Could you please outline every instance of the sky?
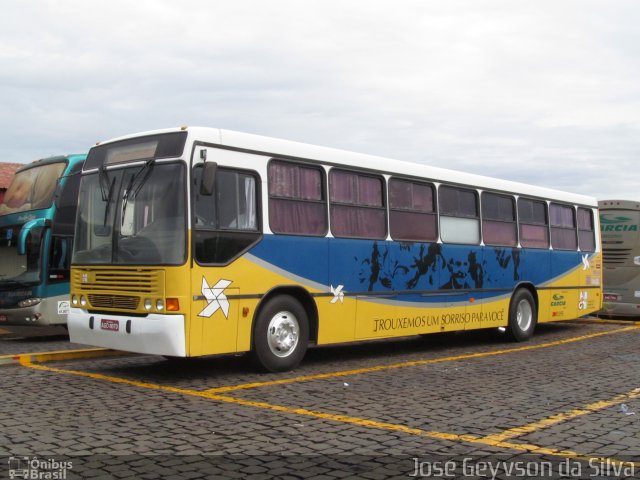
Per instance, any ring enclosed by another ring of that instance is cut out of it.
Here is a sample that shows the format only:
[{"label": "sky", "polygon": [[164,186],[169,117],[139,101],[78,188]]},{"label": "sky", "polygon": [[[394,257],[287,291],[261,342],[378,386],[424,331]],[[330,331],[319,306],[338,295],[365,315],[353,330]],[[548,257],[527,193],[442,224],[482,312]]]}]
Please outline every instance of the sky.
[{"label": "sky", "polygon": [[102,3],[83,0],[25,0],[4,3],[0,20],[0,161],[23,163],[56,154],[85,152],[96,142],[135,132],[185,125],[219,127],[449,168],[609,199],[640,199],[640,181],[636,176],[640,154],[640,4],[635,0],[437,0],[111,0]]}]

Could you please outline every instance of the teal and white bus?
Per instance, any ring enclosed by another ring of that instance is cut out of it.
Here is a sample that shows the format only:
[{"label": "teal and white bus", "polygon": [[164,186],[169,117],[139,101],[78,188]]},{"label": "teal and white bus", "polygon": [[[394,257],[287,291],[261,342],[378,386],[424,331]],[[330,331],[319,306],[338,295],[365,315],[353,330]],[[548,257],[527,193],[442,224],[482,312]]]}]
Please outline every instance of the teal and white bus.
[{"label": "teal and white bus", "polygon": [[604,200],[599,202],[601,231],[603,247],[603,267],[604,301],[603,308],[599,315],[609,317],[640,317],[640,202],[627,200]]},{"label": "teal and white bus", "polygon": [[18,170],[0,205],[0,325],[43,325],[66,324],[69,302],[70,254],[71,256],[80,174],[86,155],[66,155],[39,160],[26,165]]}]

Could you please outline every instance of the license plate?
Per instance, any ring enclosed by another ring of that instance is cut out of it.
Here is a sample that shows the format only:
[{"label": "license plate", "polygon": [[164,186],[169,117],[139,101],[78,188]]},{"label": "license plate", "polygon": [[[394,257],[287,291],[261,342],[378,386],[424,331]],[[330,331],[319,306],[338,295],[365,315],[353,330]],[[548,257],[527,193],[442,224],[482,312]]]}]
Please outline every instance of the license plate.
[{"label": "license plate", "polygon": [[620,299],[620,295],[616,294],[606,293],[603,295],[604,301],[614,302],[616,302]]},{"label": "license plate", "polygon": [[115,331],[119,331],[119,321],[117,320],[103,319],[101,321],[101,328],[102,330]]},{"label": "license plate", "polygon": [[0,315],[0,322],[6,322],[8,320],[6,315]]}]

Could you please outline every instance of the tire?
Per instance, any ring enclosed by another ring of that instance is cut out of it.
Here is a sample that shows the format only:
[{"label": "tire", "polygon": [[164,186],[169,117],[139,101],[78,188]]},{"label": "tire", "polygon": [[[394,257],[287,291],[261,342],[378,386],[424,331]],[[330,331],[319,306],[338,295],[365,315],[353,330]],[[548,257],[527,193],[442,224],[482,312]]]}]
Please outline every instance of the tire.
[{"label": "tire", "polygon": [[512,297],[509,310],[509,315],[508,334],[512,340],[520,342],[525,341],[531,338],[534,332],[537,322],[537,313],[535,301],[530,291],[526,289],[518,289]]},{"label": "tire", "polygon": [[253,332],[253,349],[252,354],[255,362],[259,368],[271,372],[281,372],[291,370],[301,362],[307,350],[309,335],[309,326],[306,311],[296,299],[288,295],[281,295],[268,300],[258,314]]}]

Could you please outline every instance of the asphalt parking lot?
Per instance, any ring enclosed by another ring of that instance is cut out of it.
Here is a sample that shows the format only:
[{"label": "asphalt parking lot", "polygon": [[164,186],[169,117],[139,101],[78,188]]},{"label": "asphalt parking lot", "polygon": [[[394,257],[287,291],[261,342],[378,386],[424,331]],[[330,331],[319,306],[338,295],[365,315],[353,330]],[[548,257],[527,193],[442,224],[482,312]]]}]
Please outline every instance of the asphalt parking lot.
[{"label": "asphalt parking lot", "polygon": [[260,374],[242,357],[203,358],[172,363],[160,357],[135,355],[113,356],[111,352],[94,352],[92,358],[56,356],[39,357],[33,352],[79,350],[85,347],[69,344],[63,331],[35,336],[0,331],[0,356],[16,360],[0,369],[2,377],[0,428],[0,476],[34,471],[47,478],[129,478],[503,478],[639,478],[640,472],[640,323],[583,319],[578,321],[540,325],[534,338],[526,343],[509,343],[496,331],[469,332],[311,349],[300,368],[285,374]]}]

